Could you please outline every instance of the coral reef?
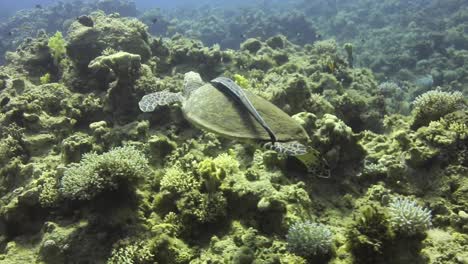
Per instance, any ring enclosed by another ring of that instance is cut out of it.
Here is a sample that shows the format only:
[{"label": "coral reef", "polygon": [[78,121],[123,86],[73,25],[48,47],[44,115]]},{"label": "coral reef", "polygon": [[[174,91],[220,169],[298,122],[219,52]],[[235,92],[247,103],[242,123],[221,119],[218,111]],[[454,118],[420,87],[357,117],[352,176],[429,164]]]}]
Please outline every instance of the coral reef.
[{"label": "coral reef", "polygon": [[[163,15],[158,11],[141,16],[147,24],[161,14],[156,25],[146,25],[134,18],[133,6],[126,1],[104,1],[89,3],[62,3],[39,10],[20,13],[1,28],[19,27],[20,14],[28,18],[36,13],[39,20],[64,12],[50,27],[23,40],[17,50],[8,52],[0,71],[0,263],[305,263],[462,263],[466,262],[468,249],[468,180],[468,150],[465,72],[465,37],[455,29],[466,22],[462,11],[445,10],[451,17],[444,26],[451,30],[447,37],[431,35],[430,44],[418,40],[418,28],[433,28],[433,23],[418,25],[417,15],[406,12],[402,22],[413,35],[403,42],[412,44],[402,53],[399,46],[385,58],[381,50],[392,43],[379,45],[382,36],[391,35],[393,23],[402,9],[401,1],[337,3],[344,6],[315,8],[311,1],[296,1],[305,13],[282,13],[267,4],[262,10],[242,9],[232,13],[206,8],[193,11],[176,10]],[[316,157],[329,173],[325,179],[309,175],[295,158],[202,131],[188,123],[179,107],[161,105],[152,114],[138,111],[138,100],[145,94],[165,90],[179,93],[183,88],[183,73],[194,70],[206,80],[222,75],[233,79],[245,89],[277,105],[302,125],[310,137],[309,147],[316,149]],[[356,26],[363,16],[376,27],[367,34],[376,34],[377,41],[357,33],[368,26]],[[326,28],[337,33],[336,41],[320,35]],[[83,23],[73,17],[84,15],[94,23]],[[389,16],[383,16],[375,10],[392,9]],[[397,29],[391,39],[401,39],[403,33]],[[165,37],[150,35],[157,30],[165,31]],[[106,12],[122,11],[121,15],[96,11],[98,6]],[[171,19],[176,14],[187,14],[182,20]],[[321,11],[330,21],[320,16],[306,16]],[[362,8],[370,4],[373,16]],[[440,7],[435,0],[428,10]],[[36,20],[34,29],[42,25]]]}]

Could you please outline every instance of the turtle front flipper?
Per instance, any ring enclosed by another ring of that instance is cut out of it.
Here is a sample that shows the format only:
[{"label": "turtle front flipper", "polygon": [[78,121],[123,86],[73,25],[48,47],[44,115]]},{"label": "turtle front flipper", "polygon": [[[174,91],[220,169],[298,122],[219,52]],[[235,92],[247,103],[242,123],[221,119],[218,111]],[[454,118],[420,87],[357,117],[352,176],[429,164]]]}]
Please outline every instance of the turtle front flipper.
[{"label": "turtle front flipper", "polygon": [[264,143],[262,147],[290,156],[294,156],[304,164],[307,169],[307,173],[323,178],[330,178],[330,169],[326,160],[321,157],[319,152],[312,148],[308,148],[304,145],[296,141],[292,141],[290,142],[268,142]]},{"label": "turtle front flipper", "polygon": [[141,100],[139,102],[139,107],[141,111],[146,112],[152,112],[158,106],[163,105],[167,105],[176,102],[181,102],[183,99],[181,93],[174,93],[166,91],[162,91],[160,92],[156,92],[143,96]]}]

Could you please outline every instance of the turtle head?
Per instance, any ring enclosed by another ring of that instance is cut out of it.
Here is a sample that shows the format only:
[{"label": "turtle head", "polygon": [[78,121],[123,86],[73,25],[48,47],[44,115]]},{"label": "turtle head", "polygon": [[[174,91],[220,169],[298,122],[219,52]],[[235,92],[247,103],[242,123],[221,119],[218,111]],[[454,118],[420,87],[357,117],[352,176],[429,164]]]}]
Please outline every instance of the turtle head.
[{"label": "turtle head", "polygon": [[183,95],[186,99],[187,98],[190,96],[191,92],[204,85],[204,83],[199,74],[195,72],[191,71],[184,74],[184,86]]}]

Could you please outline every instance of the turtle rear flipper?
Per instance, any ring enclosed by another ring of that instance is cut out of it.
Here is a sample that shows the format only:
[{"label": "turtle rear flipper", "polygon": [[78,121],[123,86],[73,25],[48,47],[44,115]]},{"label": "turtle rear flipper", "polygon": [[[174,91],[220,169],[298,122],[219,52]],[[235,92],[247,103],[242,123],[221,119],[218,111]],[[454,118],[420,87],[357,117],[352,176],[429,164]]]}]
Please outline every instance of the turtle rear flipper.
[{"label": "turtle rear flipper", "polygon": [[313,149],[310,149],[308,153],[301,155],[294,156],[298,159],[306,166],[308,174],[316,176],[322,178],[330,178],[331,176],[331,171],[330,166],[329,166],[327,161],[322,156],[321,157],[319,152]]},{"label": "turtle rear flipper", "polygon": [[290,142],[268,142],[263,145],[264,148],[276,151],[276,152],[284,154],[291,156],[295,156],[302,155],[306,154],[308,151],[307,147],[300,143],[296,141],[292,141]]},{"label": "turtle rear flipper", "polygon": [[262,145],[264,148],[276,151],[279,153],[285,154],[290,156],[294,156],[298,159],[304,164],[307,169],[307,172],[312,175],[323,178],[330,178],[330,169],[326,160],[321,157],[319,152],[312,148],[308,148],[304,145],[296,141],[292,141],[290,142],[268,142]]},{"label": "turtle rear flipper", "polygon": [[183,99],[181,93],[174,93],[166,91],[160,91],[162,92],[157,92],[153,93],[143,96],[141,100],[139,102],[139,107],[141,111],[146,112],[152,112],[158,106],[163,105],[167,105],[176,102],[181,102]]}]

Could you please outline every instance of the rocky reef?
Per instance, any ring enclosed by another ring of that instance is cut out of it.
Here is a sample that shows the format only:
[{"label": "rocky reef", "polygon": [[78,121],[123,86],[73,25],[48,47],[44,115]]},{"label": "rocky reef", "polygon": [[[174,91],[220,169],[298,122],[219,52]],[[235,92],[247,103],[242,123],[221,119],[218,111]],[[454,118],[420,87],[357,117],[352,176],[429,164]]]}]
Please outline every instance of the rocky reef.
[{"label": "rocky reef", "polygon": [[[352,46],[329,39],[298,46],[284,35],[245,39],[238,50],[226,49],[177,34],[170,38],[153,37],[148,31],[148,27],[137,19],[97,11],[86,14],[88,23],[70,22],[64,34],[40,33],[37,37],[25,39],[17,50],[7,53],[6,62],[0,69],[0,263],[383,263],[464,263],[468,261],[468,132],[468,109],[466,99],[457,85],[425,92],[405,106],[394,104],[402,101],[394,84],[380,84],[372,70],[352,63]],[[249,91],[272,102],[299,122],[310,136],[311,144],[330,167],[330,179],[309,175],[296,159],[197,129],[187,122],[177,105],[159,107],[154,113],[142,113],[138,108],[138,100],[147,93],[165,90],[176,92],[183,90],[183,74],[195,70],[207,81],[220,75],[230,77]]]}]

